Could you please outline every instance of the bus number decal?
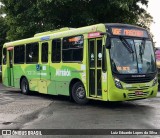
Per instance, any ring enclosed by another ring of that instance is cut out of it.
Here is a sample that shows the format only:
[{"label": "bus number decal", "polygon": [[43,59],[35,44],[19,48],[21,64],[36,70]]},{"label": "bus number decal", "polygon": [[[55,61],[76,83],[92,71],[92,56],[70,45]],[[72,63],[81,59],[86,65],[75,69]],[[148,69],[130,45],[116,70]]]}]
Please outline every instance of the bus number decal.
[{"label": "bus number decal", "polygon": [[26,72],[28,76],[29,74],[31,76],[32,75],[36,75],[47,76],[47,73],[39,73],[38,71],[38,73],[35,71],[28,71]]},{"label": "bus number decal", "polygon": [[82,65],[81,66],[81,70],[86,70],[86,66],[84,64]]},{"label": "bus number decal", "polygon": [[117,69],[119,72],[120,70],[129,71],[130,69],[130,67],[124,66],[118,66]]},{"label": "bus number decal", "polygon": [[57,71],[56,69],[56,76],[68,76],[66,77],[71,76],[71,72],[67,69],[62,70],[58,69]]},{"label": "bus number decal", "polygon": [[45,41],[50,39],[50,36],[46,36],[39,38],[42,40],[40,41]]},{"label": "bus number decal", "polygon": [[102,72],[102,81],[105,82],[107,81],[107,74]]},{"label": "bus number decal", "polygon": [[46,66],[42,66],[42,70],[46,70]]}]

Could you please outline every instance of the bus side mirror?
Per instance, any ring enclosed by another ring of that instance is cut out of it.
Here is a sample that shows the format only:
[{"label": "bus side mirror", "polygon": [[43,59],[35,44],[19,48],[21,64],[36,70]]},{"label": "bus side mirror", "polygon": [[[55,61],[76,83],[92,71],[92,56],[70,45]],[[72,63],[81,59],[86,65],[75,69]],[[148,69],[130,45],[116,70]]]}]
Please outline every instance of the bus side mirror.
[{"label": "bus side mirror", "polygon": [[103,33],[100,33],[100,35],[106,35],[107,36],[106,41],[106,48],[109,49],[111,48],[111,39],[110,38],[111,34],[107,32],[105,33],[101,32]]},{"label": "bus side mirror", "polygon": [[106,52],[106,48],[107,47],[103,46],[103,50],[102,61],[102,71],[105,72],[107,71],[107,65]]},{"label": "bus side mirror", "polygon": [[111,40],[109,36],[107,36],[106,41],[106,47],[107,49],[111,49]]}]

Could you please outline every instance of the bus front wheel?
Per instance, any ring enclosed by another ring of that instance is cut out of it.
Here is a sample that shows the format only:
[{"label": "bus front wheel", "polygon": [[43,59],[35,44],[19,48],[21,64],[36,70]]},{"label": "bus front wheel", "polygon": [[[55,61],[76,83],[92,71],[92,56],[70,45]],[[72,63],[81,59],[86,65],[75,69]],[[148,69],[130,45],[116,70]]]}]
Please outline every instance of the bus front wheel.
[{"label": "bus front wheel", "polygon": [[88,99],[86,97],[86,92],[84,87],[82,83],[81,82],[77,82],[73,85],[72,90],[72,96],[75,102],[82,105],[82,104],[86,104],[88,101]]},{"label": "bus front wheel", "polygon": [[21,82],[21,89],[22,93],[27,95],[28,93],[29,95],[29,84],[27,79],[25,78],[23,78]]}]

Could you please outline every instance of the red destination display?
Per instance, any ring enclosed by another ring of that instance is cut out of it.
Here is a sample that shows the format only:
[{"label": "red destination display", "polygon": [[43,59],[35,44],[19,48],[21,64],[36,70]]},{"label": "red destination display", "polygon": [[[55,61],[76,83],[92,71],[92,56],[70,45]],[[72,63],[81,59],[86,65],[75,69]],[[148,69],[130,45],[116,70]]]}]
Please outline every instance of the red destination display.
[{"label": "red destination display", "polygon": [[88,36],[88,38],[92,38],[101,37],[101,33],[99,32],[92,32],[94,33],[89,33]]},{"label": "red destination display", "polygon": [[147,32],[143,30],[133,29],[119,28],[112,28],[112,34],[115,35],[129,36],[138,37],[148,37],[148,36]]}]

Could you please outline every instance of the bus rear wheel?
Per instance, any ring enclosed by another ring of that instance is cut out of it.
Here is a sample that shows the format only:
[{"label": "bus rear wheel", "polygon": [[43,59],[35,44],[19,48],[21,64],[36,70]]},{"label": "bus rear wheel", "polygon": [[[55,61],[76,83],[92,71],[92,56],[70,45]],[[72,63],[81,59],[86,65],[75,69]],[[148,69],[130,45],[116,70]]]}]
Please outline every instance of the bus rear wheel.
[{"label": "bus rear wheel", "polygon": [[73,85],[72,90],[72,96],[75,102],[82,105],[87,103],[88,101],[88,99],[86,97],[86,92],[84,87],[82,83],[81,82],[77,82]]},{"label": "bus rear wheel", "polygon": [[27,95],[28,93],[29,95],[29,84],[27,79],[25,78],[23,78],[21,82],[21,89],[22,93]]}]

